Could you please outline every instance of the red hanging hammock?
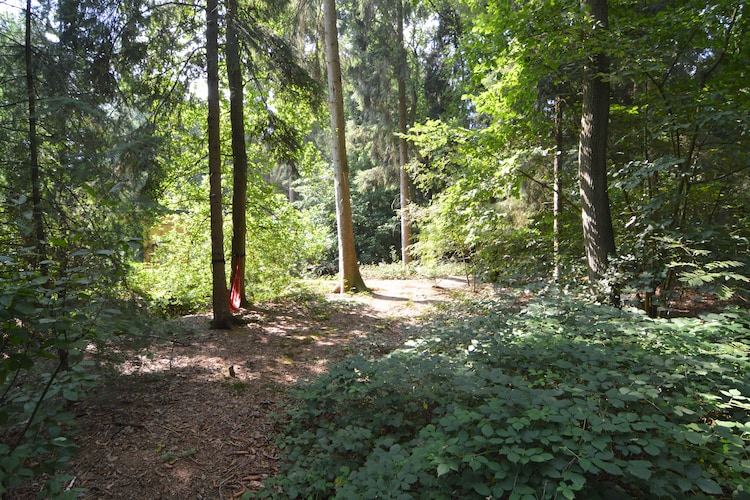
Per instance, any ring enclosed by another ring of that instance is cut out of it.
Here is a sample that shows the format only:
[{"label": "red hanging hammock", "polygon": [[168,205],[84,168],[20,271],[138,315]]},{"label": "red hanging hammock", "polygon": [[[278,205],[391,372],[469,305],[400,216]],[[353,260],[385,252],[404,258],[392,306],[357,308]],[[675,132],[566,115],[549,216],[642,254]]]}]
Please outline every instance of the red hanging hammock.
[{"label": "red hanging hammock", "polygon": [[241,297],[242,269],[242,257],[238,257],[236,267],[234,271],[234,277],[230,293],[230,310],[234,311],[240,308],[241,302]]}]

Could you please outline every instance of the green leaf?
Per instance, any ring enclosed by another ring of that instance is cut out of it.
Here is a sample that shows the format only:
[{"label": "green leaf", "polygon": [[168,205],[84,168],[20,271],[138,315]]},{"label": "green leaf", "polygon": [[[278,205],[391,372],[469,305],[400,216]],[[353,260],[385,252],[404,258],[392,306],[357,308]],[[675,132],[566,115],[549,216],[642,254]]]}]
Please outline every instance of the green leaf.
[{"label": "green leaf", "polygon": [[683,433],[686,440],[692,444],[698,445],[702,445],[709,441],[710,437],[704,434],[699,433],[692,431],[687,431]]},{"label": "green leaf", "polygon": [[565,498],[569,500],[574,500],[576,496],[576,495],[575,491],[564,485],[561,485],[559,489]]},{"label": "green leaf", "polygon": [[529,460],[533,462],[539,463],[549,461],[553,459],[554,457],[552,454],[545,452],[541,453],[536,453],[529,456]]},{"label": "green leaf", "polygon": [[589,473],[596,474],[600,469],[593,465],[593,463],[591,460],[584,458],[579,458],[578,462],[584,472]]},{"label": "green leaf", "polygon": [[696,480],[696,484],[699,486],[702,491],[708,494],[715,495],[719,495],[723,494],[723,491],[719,484],[712,480],[707,478],[702,477]]},{"label": "green leaf", "polygon": [[681,416],[686,415],[691,415],[695,413],[695,412],[683,406],[678,405],[674,407],[673,406],[673,410],[677,415]]},{"label": "green leaf", "polygon": [[574,485],[583,486],[586,482],[585,477],[573,471],[567,470],[562,473],[562,478],[568,481]]},{"label": "green leaf", "polygon": [[79,395],[77,391],[66,388],[64,389],[63,390],[63,396],[66,400],[71,401],[78,401],[79,397]]},{"label": "green leaf", "polygon": [[633,475],[643,480],[648,480],[652,476],[652,472],[649,468],[653,465],[649,462],[641,460],[635,460],[628,463],[628,472]]},{"label": "green leaf", "polygon": [[450,472],[451,471],[451,467],[447,464],[446,463],[442,463],[438,465],[437,470],[437,476],[440,477]]},{"label": "green leaf", "polygon": [[57,247],[64,248],[68,246],[68,242],[65,238],[49,237],[48,240],[51,245]]},{"label": "green leaf", "polygon": [[738,390],[734,388],[727,390],[722,390],[718,391],[722,394],[731,397],[741,397],[742,393]]},{"label": "green leaf", "polygon": [[646,453],[652,456],[656,456],[660,454],[660,449],[654,445],[653,444],[649,444],[645,446],[644,445],[643,449]]},{"label": "green leaf", "polygon": [[482,483],[476,483],[472,485],[475,492],[480,495],[486,497],[487,497],[491,496],[492,492],[488,486],[486,484]]}]

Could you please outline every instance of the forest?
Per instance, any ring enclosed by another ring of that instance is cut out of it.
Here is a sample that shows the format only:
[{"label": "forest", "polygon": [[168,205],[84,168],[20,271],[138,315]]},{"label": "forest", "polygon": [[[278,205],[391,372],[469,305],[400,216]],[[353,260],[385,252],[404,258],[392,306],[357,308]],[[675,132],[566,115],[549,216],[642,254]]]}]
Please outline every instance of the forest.
[{"label": "forest", "polygon": [[[511,498],[750,498],[750,20],[746,0],[322,0],[125,0],[0,0],[0,498],[186,498],[199,490],[155,491],[141,479],[118,491],[88,486],[78,461],[104,396],[126,383],[162,383],[189,376],[176,371],[177,349],[211,350],[214,341],[234,346],[233,356],[287,349],[284,364],[257,357],[269,377],[288,375],[291,380],[256,383],[247,366],[216,361],[222,374],[184,396],[211,405],[210,391],[223,391],[241,415],[262,414],[272,465],[261,474],[240,468],[256,453],[241,449],[204,498]],[[154,437],[150,453],[163,477],[186,465],[209,463],[208,442],[189,447]],[[372,300],[419,280],[440,297],[407,295],[373,313]],[[123,368],[157,363],[162,355],[170,368],[145,382]],[[146,388],[127,397],[134,410],[153,411]],[[281,373],[281,366],[319,362],[324,369]],[[254,449],[255,430],[247,426],[231,434]],[[280,317],[298,325],[274,341],[264,336],[285,327]],[[111,420],[113,425],[146,432],[150,424]]]}]

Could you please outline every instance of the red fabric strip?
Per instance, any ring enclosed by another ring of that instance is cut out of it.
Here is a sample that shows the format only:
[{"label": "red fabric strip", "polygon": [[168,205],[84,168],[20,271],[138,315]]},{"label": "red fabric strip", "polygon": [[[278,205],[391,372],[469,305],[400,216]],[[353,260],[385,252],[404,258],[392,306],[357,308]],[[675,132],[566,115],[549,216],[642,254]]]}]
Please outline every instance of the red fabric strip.
[{"label": "red fabric strip", "polygon": [[232,283],[232,287],[230,293],[230,310],[233,311],[239,309],[241,302],[241,296],[240,291],[241,281],[242,257],[238,257],[234,275],[234,279]]}]

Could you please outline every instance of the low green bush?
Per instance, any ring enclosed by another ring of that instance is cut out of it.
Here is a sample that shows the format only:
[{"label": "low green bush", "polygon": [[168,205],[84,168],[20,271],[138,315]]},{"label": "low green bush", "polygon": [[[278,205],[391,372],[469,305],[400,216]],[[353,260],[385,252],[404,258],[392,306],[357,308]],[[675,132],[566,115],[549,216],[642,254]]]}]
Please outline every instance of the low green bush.
[{"label": "low green bush", "polygon": [[45,260],[41,270],[31,271],[26,254],[0,255],[0,498],[17,498],[17,487],[35,483],[40,498],[76,498],[81,491],[72,487],[74,479],[62,472],[76,451],[74,439],[77,430],[72,404],[86,396],[88,390],[99,382],[95,363],[103,363],[116,344],[126,339],[131,340],[138,321],[121,310],[122,301],[105,293],[115,287],[106,279],[111,273],[110,251],[81,249],[70,254],[64,262]]},{"label": "low green bush", "polygon": [[353,357],[331,367],[329,373],[300,387],[284,417],[285,433],[280,443],[285,457],[282,473],[258,493],[259,497],[360,499],[365,498],[643,498],[717,495],[729,498],[750,498],[750,358],[750,314],[736,311],[693,319],[652,320],[639,313],[583,303],[566,297],[536,298],[522,312],[513,312],[500,298],[470,304],[424,325],[408,346],[380,359]]}]

